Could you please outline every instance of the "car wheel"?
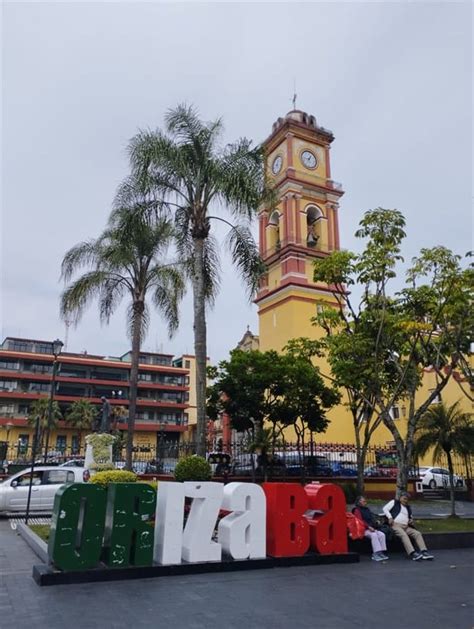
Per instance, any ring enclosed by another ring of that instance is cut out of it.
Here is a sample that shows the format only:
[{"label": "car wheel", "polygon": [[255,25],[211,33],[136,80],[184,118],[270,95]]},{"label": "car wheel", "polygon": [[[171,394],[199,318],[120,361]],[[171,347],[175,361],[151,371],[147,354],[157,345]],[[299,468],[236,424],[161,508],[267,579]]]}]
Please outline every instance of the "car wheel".
[{"label": "car wheel", "polygon": [[437,485],[436,486],[436,482],[433,478],[431,481],[430,479],[429,485],[430,489],[436,489]]}]

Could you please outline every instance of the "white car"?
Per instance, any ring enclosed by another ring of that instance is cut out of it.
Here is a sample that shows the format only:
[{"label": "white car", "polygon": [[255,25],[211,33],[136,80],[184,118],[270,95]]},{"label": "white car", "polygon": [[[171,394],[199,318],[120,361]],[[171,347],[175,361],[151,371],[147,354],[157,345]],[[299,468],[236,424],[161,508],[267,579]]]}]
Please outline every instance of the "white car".
[{"label": "white car", "polygon": [[[445,489],[449,488],[449,472],[446,468],[432,467],[419,467],[419,475],[422,481],[423,486],[428,487],[431,489],[441,488]],[[464,486],[464,482],[463,478],[455,474],[454,477],[454,485],[459,488]]]},{"label": "white car", "polygon": [[[52,512],[54,501],[54,497],[59,487],[67,483],[86,482],[89,478],[89,471],[79,467],[61,468],[57,466],[39,466],[34,468],[31,490],[30,511],[37,511]],[[26,512],[31,473],[31,469],[25,469],[13,475],[6,480],[0,483],[0,514],[11,512]]]}]

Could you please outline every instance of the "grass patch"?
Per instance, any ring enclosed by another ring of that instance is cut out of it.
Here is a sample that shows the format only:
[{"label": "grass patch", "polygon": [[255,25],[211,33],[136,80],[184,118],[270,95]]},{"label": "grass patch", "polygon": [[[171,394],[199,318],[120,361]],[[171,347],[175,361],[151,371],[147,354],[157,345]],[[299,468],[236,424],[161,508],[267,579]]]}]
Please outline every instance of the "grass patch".
[{"label": "grass patch", "polygon": [[415,520],[416,526],[422,533],[433,533],[456,532],[474,532],[474,519],[450,518],[444,519],[429,520],[417,519]]},{"label": "grass patch", "polygon": [[43,541],[48,542],[49,539],[50,527],[49,525],[30,525],[30,529],[40,537]]}]

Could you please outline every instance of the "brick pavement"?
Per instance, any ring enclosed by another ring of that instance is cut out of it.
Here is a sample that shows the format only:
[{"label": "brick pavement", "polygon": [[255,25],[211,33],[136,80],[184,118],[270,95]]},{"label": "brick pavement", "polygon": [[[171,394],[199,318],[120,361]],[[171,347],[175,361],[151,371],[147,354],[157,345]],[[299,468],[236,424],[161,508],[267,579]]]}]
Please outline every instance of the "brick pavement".
[{"label": "brick pavement", "polygon": [[443,629],[471,629],[474,623],[473,572],[474,550],[438,551],[434,562],[409,562],[400,554],[385,563],[375,563],[363,557],[360,564],[336,565],[175,577],[145,580],[39,588],[31,577],[31,565],[37,562],[35,556],[5,520],[0,520],[0,629],[59,629],[98,626],[104,629],[135,629],[170,626],[174,629],[301,629],[308,627],[322,629],[401,629],[428,629],[434,626]]}]

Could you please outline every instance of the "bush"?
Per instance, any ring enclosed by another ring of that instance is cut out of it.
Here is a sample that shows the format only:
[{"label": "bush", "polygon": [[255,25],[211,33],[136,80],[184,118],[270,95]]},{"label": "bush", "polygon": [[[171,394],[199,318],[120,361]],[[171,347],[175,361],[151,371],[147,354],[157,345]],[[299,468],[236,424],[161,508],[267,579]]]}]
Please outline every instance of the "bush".
[{"label": "bush", "polygon": [[140,480],[142,481],[137,481],[143,484],[146,484],[156,491],[158,490],[158,482],[156,481]]},{"label": "bush", "polygon": [[107,487],[110,483],[132,483],[137,482],[137,475],[133,472],[122,470],[115,470],[111,471],[102,471],[98,472],[92,477],[90,482],[97,484],[103,487]]},{"label": "bush", "polygon": [[179,460],[176,466],[174,474],[176,480],[180,482],[187,481],[206,481],[210,480],[212,473],[211,466],[203,457],[197,456],[188,456]]},{"label": "bush", "polygon": [[358,496],[357,488],[355,484],[348,482],[339,484],[341,488],[344,492],[347,504],[353,504]]}]

